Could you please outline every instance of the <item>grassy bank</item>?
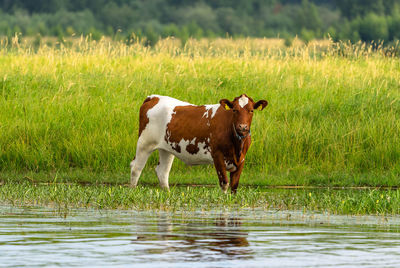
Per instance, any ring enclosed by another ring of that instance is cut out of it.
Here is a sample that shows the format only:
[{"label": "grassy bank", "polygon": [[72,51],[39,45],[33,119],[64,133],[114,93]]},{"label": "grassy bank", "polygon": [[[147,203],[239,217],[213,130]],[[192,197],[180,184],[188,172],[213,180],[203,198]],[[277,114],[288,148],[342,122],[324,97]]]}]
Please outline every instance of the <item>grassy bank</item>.
[{"label": "grassy bank", "polygon": [[[396,173],[368,172],[362,174],[342,173],[337,173],[323,174],[319,173],[311,174],[306,174],[299,172],[289,172],[281,174],[267,174],[250,167],[245,170],[241,177],[240,186],[257,186],[261,187],[282,186],[330,187],[399,187],[399,178]],[[18,172],[13,171],[9,172],[4,171],[0,173],[0,183],[21,183],[25,182],[36,183],[74,183],[86,185],[114,185],[129,186],[129,170],[123,171],[110,171],[94,172],[82,169],[72,169],[74,170],[62,171]],[[204,167],[191,167],[173,168],[170,174],[169,182],[170,186],[195,186],[200,185],[218,187],[218,180],[214,167],[211,165]],[[159,184],[156,174],[153,168],[148,165],[144,170],[139,181],[139,185],[144,186],[158,186]]]},{"label": "grassy bank", "polygon": [[259,208],[270,210],[298,210],[336,214],[370,215],[398,215],[400,211],[400,190],[382,190],[370,189],[358,190],[300,189],[263,189],[251,187],[242,187],[237,195],[224,194],[216,187],[172,187],[170,193],[153,187],[139,187],[135,189],[119,186],[84,186],[76,184],[60,184],[36,185],[29,183],[16,184],[9,183],[0,187],[0,198],[2,204],[17,206],[44,206],[51,207],[68,212],[71,208],[124,209],[148,210],[186,211],[201,210]]},{"label": "grassy bank", "polygon": [[[232,98],[245,92],[255,99],[267,99],[271,105],[254,116],[252,129],[253,143],[247,158],[242,184],[247,185],[289,184],[294,185],[396,185],[400,172],[400,64],[398,59],[385,56],[381,52],[350,47],[339,50],[332,45],[327,45],[323,48],[313,47],[272,48],[250,40],[241,41],[240,45],[230,40],[222,42],[189,42],[184,48],[176,47],[172,43],[162,42],[153,51],[139,44],[133,45],[82,42],[71,48],[41,48],[36,51],[15,45],[13,49],[0,48],[0,176],[2,181],[19,180],[53,181],[57,173],[58,180],[100,182],[99,177],[108,182],[128,182],[129,164],[134,155],[138,130],[138,110],[146,96],[152,94],[169,95],[195,104],[216,103],[222,98]],[[171,182],[216,184],[216,176],[212,168],[194,167],[189,169],[176,159],[171,176]],[[155,153],[150,159],[141,182],[157,182],[152,168],[158,160]]]}]

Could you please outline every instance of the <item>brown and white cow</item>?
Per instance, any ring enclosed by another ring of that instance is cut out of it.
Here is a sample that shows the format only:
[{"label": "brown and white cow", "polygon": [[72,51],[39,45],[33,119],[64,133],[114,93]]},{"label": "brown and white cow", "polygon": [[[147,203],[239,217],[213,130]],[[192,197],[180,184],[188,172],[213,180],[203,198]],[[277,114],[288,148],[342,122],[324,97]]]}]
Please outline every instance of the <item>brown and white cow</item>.
[{"label": "brown and white cow", "polygon": [[159,153],[159,162],[156,171],[161,187],[169,189],[168,179],[170,170],[175,156],[180,159],[188,165],[214,164],[217,172],[221,188],[225,193],[229,185],[226,171],[230,171],[230,183],[232,192],[236,192],[245,160],[245,156],[251,144],[251,134],[250,129],[254,110],[263,110],[269,102],[262,100],[255,102],[244,94],[231,101],[224,99],[220,100],[220,104],[198,106],[166,96],[152,95],[146,98],[140,109],[139,132],[136,155],[131,164],[131,187],[136,186],[142,170],[150,154],[157,149]]}]

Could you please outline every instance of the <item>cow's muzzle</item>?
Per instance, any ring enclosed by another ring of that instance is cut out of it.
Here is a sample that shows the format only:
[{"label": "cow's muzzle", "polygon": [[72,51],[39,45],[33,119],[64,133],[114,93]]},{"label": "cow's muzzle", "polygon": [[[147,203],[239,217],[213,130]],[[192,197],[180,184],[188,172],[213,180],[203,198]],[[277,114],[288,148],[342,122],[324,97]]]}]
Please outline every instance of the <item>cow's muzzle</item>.
[{"label": "cow's muzzle", "polygon": [[241,140],[252,134],[251,133],[250,129],[247,125],[241,124],[239,124],[237,128],[236,128],[233,123],[233,128],[236,138],[239,138],[237,139]]}]

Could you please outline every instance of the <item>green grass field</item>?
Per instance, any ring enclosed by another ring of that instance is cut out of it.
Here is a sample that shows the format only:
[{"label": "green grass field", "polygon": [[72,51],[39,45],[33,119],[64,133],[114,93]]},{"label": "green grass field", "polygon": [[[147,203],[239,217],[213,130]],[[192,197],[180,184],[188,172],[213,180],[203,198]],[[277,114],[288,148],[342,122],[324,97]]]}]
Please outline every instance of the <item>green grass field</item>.
[{"label": "green grass field", "polygon": [[[42,47],[36,50],[16,45],[12,48],[0,47],[0,180],[5,183],[28,180],[38,182],[52,181],[125,184],[129,182],[129,164],[134,156],[138,130],[138,117],[139,107],[148,94],[167,95],[196,104],[216,104],[222,98],[232,99],[244,92],[256,100],[263,98],[269,101],[269,106],[254,116],[252,128],[253,143],[248,154],[240,185],[258,186],[267,185],[372,186],[399,186],[400,161],[400,62],[398,58],[385,56],[382,52],[350,46],[340,51],[332,44],[322,48],[313,46],[285,48],[269,48],[252,40],[242,41],[239,46],[231,39],[222,44],[193,42],[181,48],[167,42],[151,50],[138,44],[132,45],[82,42],[69,48],[54,48]],[[170,177],[171,184],[217,184],[217,177],[212,167],[187,167],[176,158]],[[157,155],[153,153],[138,184],[156,184],[157,180],[153,168],[157,161]]]}]

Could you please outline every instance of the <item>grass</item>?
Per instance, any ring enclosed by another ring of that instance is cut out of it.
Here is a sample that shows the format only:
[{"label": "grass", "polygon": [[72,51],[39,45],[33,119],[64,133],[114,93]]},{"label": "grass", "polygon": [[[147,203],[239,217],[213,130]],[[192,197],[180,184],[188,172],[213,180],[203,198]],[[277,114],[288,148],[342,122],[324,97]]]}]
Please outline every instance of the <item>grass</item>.
[{"label": "grass", "polygon": [[41,184],[37,185],[26,182],[18,184],[12,183],[3,184],[0,188],[0,198],[2,204],[17,206],[42,206],[53,207],[61,211],[67,212],[72,208],[121,209],[150,210],[183,211],[254,208],[262,208],[268,210],[301,210],[305,212],[318,212],[334,214],[371,215],[398,215],[400,211],[400,189],[389,190],[367,189],[350,190],[310,189],[265,189],[250,187],[242,187],[237,195],[223,194],[218,187],[172,187],[170,192],[162,190],[157,187],[139,187],[134,189],[118,185],[114,186],[85,186],[77,184]]},{"label": "grass", "polygon": [[[375,172],[369,172],[362,174],[336,173],[326,174],[314,173],[316,174],[305,174],[298,172],[290,172],[282,174],[265,174],[257,169],[247,168],[241,176],[240,186],[253,186],[262,187],[285,186],[331,187],[399,187],[399,181],[398,175],[394,174]],[[129,186],[129,170],[123,171],[109,171],[95,172],[82,169],[73,169],[65,171],[16,172],[14,171],[8,172],[6,171],[0,172],[0,183],[21,183],[25,182],[40,183],[50,183],[54,182],[63,183],[71,183],[97,185],[114,185]],[[169,182],[170,186],[191,186],[195,185],[216,186],[218,181],[214,167],[211,165],[204,167],[193,167],[173,168],[170,174]],[[139,185],[146,186],[158,186],[159,184],[154,168],[147,166],[142,173],[139,181]]]},{"label": "grass", "polygon": [[[12,48],[0,46],[0,179],[3,183],[24,181],[47,182],[57,180],[66,182],[111,183],[128,183],[129,163],[134,156],[138,130],[138,110],[146,96],[152,94],[169,95],[195,104],[216,103],[222,98],[233,98],[245,92],[256,100],[263,98],[269,101],[267,109],[254,115],[252,130],[253,141],[240,185],[254,185],[391,186],[398,185],[400,170],[400,63],[398,58],[386,56],[383,50],[359,46],[340,46],[330,43],[324,46],[269,47],[260,41],[249,39],[239,41],[227,40],[189,42],[183,47],[171,45],[167,41],[152,49],[136,44],[130,45],[102,42],[94,43],[83,40],[70,48],[61,45],[57,48],[41,47],[35,50],[14,42]],[[213,167],[187,167],[176,159],[171,172],[171,184],[215,184],[217,180]],[[157,162],[157,156],[153,154],[139,183],[157,184],[153,168]]]}]

